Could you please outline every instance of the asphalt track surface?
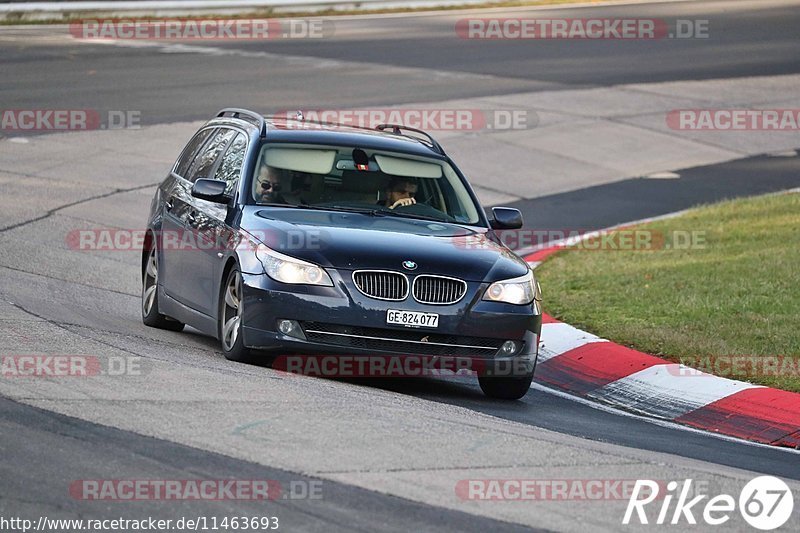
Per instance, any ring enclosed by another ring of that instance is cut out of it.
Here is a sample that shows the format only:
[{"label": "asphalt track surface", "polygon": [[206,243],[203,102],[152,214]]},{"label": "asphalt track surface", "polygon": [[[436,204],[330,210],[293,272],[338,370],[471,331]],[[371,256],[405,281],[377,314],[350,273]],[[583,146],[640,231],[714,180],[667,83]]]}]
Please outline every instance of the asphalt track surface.
[{"label": "asphalt track surface", "polygon": [[[263,501],[246,502],[186,502],[181,505],[180,516],[278,516],[280,527],[290,531],[385,531],[433,530],[450,531],[481,530],[524,531],[524,527],[382,495],[362,489],[326,482],[322,499],[314,501],[313,509],[299,496],[313,490],[319,480],[240,460],[93,424],[82,423],[65,416],[0,399],[0,419],[3,429],[3,455],[6,466],[3,471],[3,516],[37,515],[67,510],[75,515],[100,519],[110,519],[126,516],[170,517],[175,515],[174,501],[124,502],[98,509],[95,503],[69,499],[51,490],[53,486],[68,487],[75,479],[119,479],[136,469],[140,476],[164,479],[266,479],[279,481],[287,498],[270,503],[270,513],[265,513]],[[286,492],[293,483],[293,492]]]},{"label": "asphalt track surface", "polygon": [[[154,379],[147,395],[159,387],[182,387],[200,371],[217,370],[226,385],[253,392],[253,384],[309,396],[296,401],[327,418],[342,416],[338,434],[326,425],[304,427],[303,411],[290,411],[288,401],[266,396],[257,408],[278,419],[281,407],[293,413],[301,442],[260,434],[267,459],[232,440],[230,449],[186,436],[185,425],[200,435],[222,420],[191,406],[193,395],[185,388],[187,421],[179,418],[182,400],[119,397],[113,410],[67,396],[40,394],[35,387],[0,401],[0,516],[37,516],[43,514],[88,517],[279,515],[286,531],[346,530],[511,531],[521,528],[514,521],[546,529],[579,530],[596,515],[601,527],[614,530],[622,515],[585,507],[566,507],[576,522],[560,521],[545,513],[539,521],[509,517],[507,521],[482,507],[460,512],[436,499],[406,497],[360,480],[345,449],[371,437],[346,415],[363,411],[384,438],[414,444],[414,437],[444,445],[436,430],[450,418],[489,415],[498,433],[527,431],[589,459],[576,465],[571,477],[600,477],[606,453],[625,458],[621,470],[635,477],[706,472],[743,480],[760,472],[800,481],[800,460],[791,452],[740,443],[605,411],[535,387],[521,402],[486,400],[475,383],[430,379],[347,381],[311,380],[289,389],[267,367],[234,365],[223,361],[213,340],[190,332],[179,335],[148,330],[137,322],[138,297],[127,282],[112,290],[60,279],[59,254],[29,250],[50,245],[43,232],[60,222],[45,210],[19,219],[16,227],[3,231],[2,254],[15,255],[22,240],[36,269],[12,262],[4,265],[1,286],[4,353],[78,353],[91,341],[154,361],[175,366],[175,375]],[[16,30],[0,34],[3,71],[2,107],[142,109],[145,125],[206,118],[208,111],[235,103],[258,109],[312,107],[322,100],[332,106],[385,105],[537,90],[636,82],[800,73],[800,41],[796,37],[800,9],[774,2],[709,2],[603,8],[582,11],[595,15],[707,19],[727,32],[709,46],[693,40],[671,42],[665,47],[643,42],[631,47],[616,43],[499,43],[488,47],[442,37],[459,15],[339,20],[332,43],[277,42],[220,44],[213,54],[155,54],[143,49],[94,44],[49,43],[38,37],[27,47]],[[594,229],[726,198],[800,187],[797,158],[763,157],[680,171],[681,180],[631,179],[518,202],[530,226]],[[253,502],[90,502],[70,498],[67,488],[74,479],[157,479],[274,479],[288,482],[326,479],[323,500],[281,500],[266,508]],[[243,51],[320,59],[286,63],[283,70],[264,72]],[[540,476],[563,477],[564,459],[550,450],[537,464]],[[474,441],[464,457],[495,456],[503,448],[499,437]],[[87,204],[80,218],[102,224],[109,220],[108,207]],[[136,278],[136,261],[125,258],[110,273],[123,279]],[[152,419],[176,425],[175,439],[154,437]],[[377,467],[365,454],[363,471],[390,477],[393,467]],[[437,468],[431,465],[408,474],[419,477],[420,493]],[[351,62],[387,65],[378,79],[373,68],[354,69]],[[150,188],[133,197],[137,208],[147,205]],[[237,421],[235,393],[227,392],[232,422]],[[323,464],[326,457],[343,462],[341,473]],[[267,450],[276,444],[283,448],[297,447],[295,464],[289,452]],[[408,457],[393,457],[399,464],[425,449],[409,446]],[[419,415],[419,427],[402,418],[409,413]],[[552,10],[553,16],[581,16],[572,11]],[[267,78],[270,91],[253,90]],[[82,268],[93,269],[92,256],[86,256]],[[644,464],[624,470],[636,458]],[[464,451],[452,444],[455,456]]]},{"label": "asphalt track surface", "polygon": [[[27,108],[31,102],[57,102],[64,108],[141,109],[144,124],[206,119],[209,109],[220,109],[234,103],[261,111],[390,105],[540,90],[569,89],[632,83],[787,74],[800,72],[800,42],[797,38],[798,10],[793,2],[710,1],[681,4],[645,4],[594,9],[510,10],[491,16],[572,18],[589,17],[660,18],[673,26],[677,19],[709,21],[709,39],[546,41],[507,40],[503,41],[467,40],[455,37],[455,24],[459,19],[486,14],[448,13],[437,16],[407,16],[335,19],[332,39],[277,39],[266,42],[204,42],[205,54],[182,53],[178,47],[163,55],[144,48],[113,48],[61,42],[55,47],[3,45],[3,68],[8,74],[1,90],[5,108]],[[248,54],[265,54],[305,58],[275,66]],[[394,69],[370,69],[375,64]]]},{"label": "asphalt track surface", "polygon": [[508,204],[521,210],[528,226],[552,230],[567,228],[586,230],[605,228],[632,221],[669,214],[696,206],[736,198],[770,193],[799,187],[797,158],[791,157],[761,155],[721,164],[685,169],[680,169],[678,179],[650,179],[638,177],[557,194],[543,196]]}]

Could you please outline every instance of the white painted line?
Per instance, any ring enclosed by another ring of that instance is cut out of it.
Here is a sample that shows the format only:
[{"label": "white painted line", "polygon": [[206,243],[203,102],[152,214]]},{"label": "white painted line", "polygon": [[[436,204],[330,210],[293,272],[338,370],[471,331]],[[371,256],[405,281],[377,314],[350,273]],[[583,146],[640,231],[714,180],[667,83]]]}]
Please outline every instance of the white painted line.
[{"label": "white painted line", "polygon": [[634,373],[588,393],[589,397],[649,415],[669,420],[675,419],[685,414],[741,391],[760,387],[747,383],[707,374],[679,364],[658,364]]},{"label": "white painted line", "polygon": [[756,447],[793,454],[800,455],[800,449],[781,447],[741,439],[722,434],[682,425],[674,422],[628,412],[612,406],[601,404],[594,400],[584,398],[534,382],[530,388],[538,391],[581,404],[596,410],[619,416],[630,418],[650,424],[665,428],[699,434],[705,436],[738,444]]},{"label": "white painted line", "polygon": [[643,177],[646,179],[680,179],[680,174],[673,172],[654,172]]},{"label": "white painted line", "polygon": [[564,323],[547,323],[542,325],[542,333],[538,361],[542,362],[589,343],[604,342],[608,341]]}]

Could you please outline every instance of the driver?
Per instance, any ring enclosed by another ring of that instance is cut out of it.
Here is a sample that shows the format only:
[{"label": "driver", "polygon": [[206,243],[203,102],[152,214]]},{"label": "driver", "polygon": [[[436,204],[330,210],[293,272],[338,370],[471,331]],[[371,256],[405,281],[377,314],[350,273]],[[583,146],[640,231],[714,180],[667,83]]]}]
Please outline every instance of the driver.
[{"label": "driver", "polygon": [[417,192],[418,186],[414,178],[404,177],[393,177],[387,186],[386,191],[386,198],[383,205],[389,209],[395,209],[396,207],[413,205],[417,202],[414,198]]},{"label": "driver", "polygon": [[257,200],[261,203],[284,203],[280,197],[281,183],[281,172],[276,168],[265,165],[260,170],[257,180]]},{"label": "driver", "polygon": [[302,184],[306,182],[306,176],[294,176],[287,178],[282,170],[269,166],[264,166],[259,173],[257,187],[258,187],[257,200],[261,203],[276,203],[297,205],[306,202],[303,202],[299,195]]}]

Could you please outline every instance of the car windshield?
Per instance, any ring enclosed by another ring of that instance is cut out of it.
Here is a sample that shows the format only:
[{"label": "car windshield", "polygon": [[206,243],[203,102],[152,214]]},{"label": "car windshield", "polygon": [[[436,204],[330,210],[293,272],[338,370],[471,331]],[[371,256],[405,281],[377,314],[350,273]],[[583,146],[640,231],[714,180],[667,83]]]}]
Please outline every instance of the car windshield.
[{"label": "car windshield", "polygon": [[294,206],[299,208],[345,210],[382,215],[471,224],[478,224],[480,220],[478,208],[454,169],[446,161],[407,154],[349,147],[336,147],[317,145],[265,144],[261,151],[250,188],[253,199],[258,205],[273,205]]}]

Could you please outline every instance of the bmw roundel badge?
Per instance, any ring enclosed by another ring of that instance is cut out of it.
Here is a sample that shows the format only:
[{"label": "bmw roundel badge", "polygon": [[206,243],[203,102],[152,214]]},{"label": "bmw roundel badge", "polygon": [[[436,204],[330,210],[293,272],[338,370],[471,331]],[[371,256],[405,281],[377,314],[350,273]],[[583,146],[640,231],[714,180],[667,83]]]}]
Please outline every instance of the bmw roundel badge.
[{"label": "bmw roundel badge", "polygon": [[408,270],[414,270],[417,268],[417,264],[413,261],[408,260],[404,260],[402,264],[403,267]]}]

